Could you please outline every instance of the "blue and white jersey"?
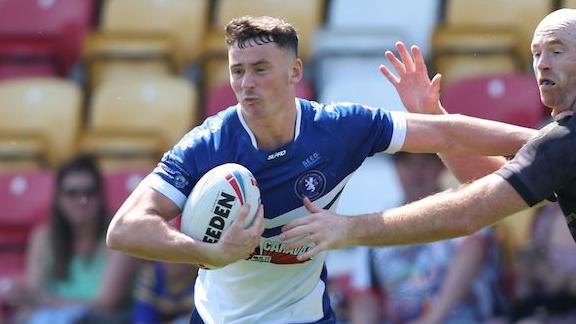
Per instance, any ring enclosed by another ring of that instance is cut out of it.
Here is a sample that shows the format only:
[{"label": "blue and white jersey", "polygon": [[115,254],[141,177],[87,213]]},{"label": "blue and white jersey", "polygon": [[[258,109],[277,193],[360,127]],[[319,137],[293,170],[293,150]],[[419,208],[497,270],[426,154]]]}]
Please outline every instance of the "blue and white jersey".
[{"label": "blue and white jersey", "polygon": [[195,183],[209,170],[224,163],[238,163],[248,168],[258,181],[265,213],[265,229],[259,245],[251,257],[216,270],[200,270],[195,290],[195,302],[198,312],[206,323],[299,323],[314,322],[333,316],[326,290],[325,253],[307,261],[297,261],[296,256],[311,247],[306,245],[289,251],[279,237],[282,226],[308,214],[301,199],[307,195],[319,207],[334,211],[340,194],[351,175],[361,164],[367,156],[383,151],[393,153],[402,147],[406,131],[405,113],[369,108],[361,105],[344,103],[326,105],[297,98],[297,115],[294,141],[273,150],[259,150],[255,137],[242,117],[239,105],[231,107],[206,120],[203,124],[193,129],[163,157],[157,168],[145,180],[153,188],[166,196],[182,208]]}]

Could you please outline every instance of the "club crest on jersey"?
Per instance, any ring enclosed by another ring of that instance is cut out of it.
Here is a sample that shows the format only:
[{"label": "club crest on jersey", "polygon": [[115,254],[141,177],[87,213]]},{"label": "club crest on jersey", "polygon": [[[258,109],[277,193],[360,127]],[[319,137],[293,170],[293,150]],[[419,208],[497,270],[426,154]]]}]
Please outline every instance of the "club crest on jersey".
[{"label": "club crest on jersey", "polygon": [[312,200],[320,196],[324,191],[326,184],[326,180],[324,175],[319,171],[315,170],[311,170],[301,175],[297,180],[295,186],[295,190],[297,195],[301,198],[307,197]]}]

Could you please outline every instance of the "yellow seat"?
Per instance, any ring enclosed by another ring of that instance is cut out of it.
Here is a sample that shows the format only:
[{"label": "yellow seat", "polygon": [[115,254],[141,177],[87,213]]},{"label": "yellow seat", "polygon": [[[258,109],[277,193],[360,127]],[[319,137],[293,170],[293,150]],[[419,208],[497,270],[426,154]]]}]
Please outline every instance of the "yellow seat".
[{"label": "yellow seat", "polygon": [[512,73],[521,71],[520,63],[516,57],[507,53],[488,53],[484,54],[470,53],[455,53],[440,56],[435,59],[435,70],[443,75],[443,85],[444,87],[456,81],[466,78],[476,76],[500,73]]},{"label": "yellow seat", "polygon": [[78,86],[68,80],[56,78],[26,78],[0,82],[0,158],[2,167],[35,166],[47,166],[54,167],[64,160],[72,156],[81,120],[82,94]]},{"label": "yellow seat", "polygon": [[109,59],[113,58],[126,60],[135,59],[141,60],[146,58],[153,61],[164,71],[172,72],[174,66],[182,72],[188,62],[196,60],[202,52],[204,38],[208,23],[210,2],[206,0],[108,0],[103,2],[102,13],[102,21],[99,29],[88,37],[84,49],[84,56],[89,66],[89,73],[95,72],[93,88],[102,78],[91,66],[94,61],[102,61],[99,67],[93,68],[104,70],[109,69],[100,67],[107,64]]},{"label": "yellow seat", "polygon": [[[450,38],[447,34],[454,33],[458,34],[457,38],[463,39],[467,35],[473,39],[484,38],[480,41],[463,41],[469,45],[475,43],[476,47],[469,50],[473,51],[485,51],[496,48],[500,51],[504,50],[518,53],[523,60],[523,67],[527,67],[530,59],[530,45],[533,32],[539,21],[554,8],[554,1],[548,0],[527,0],[519,1],[497,0],[451,0],[446,3],[444,25],[435,32],[435,39],[442,38]],[[439,52],[460,47],[459,42],[437,44],[433,43],[434,56]],[[500,35],[494,38],[488,36]],[[509,32],[508,36],[502,35]]]},{"label": "yellow seat", "polygon": [[111,160],[124,161],[130,160],[147,161],[157,161],[163,152],[167,150],[173,145],[189,130],[194,126],[199,115],[197,108],[197,91],[185,78],[164,76],[152,76],[136,78],[117,78],[105,80],[95,91],[90,104],[88,126],[83,135],[79,150],[92,153],[103,160]]}]

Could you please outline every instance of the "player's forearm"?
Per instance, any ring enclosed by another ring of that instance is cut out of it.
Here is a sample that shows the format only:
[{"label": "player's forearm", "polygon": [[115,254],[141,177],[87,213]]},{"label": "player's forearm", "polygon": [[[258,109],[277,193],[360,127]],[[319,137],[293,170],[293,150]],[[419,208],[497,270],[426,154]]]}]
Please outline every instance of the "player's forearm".
[{"label": "player's forearm", "polygon": [[158,216],[147,214],[142,214],[138,215],[123,215],[120,217],[115,217],[109,228],[107,238],[107,244],[111,249],[120,251],[140,258],[159,261],[190,263],[201,263],[206,262],[206,253],[202,247],[203,243],[195,241],[173,228],[164,220]]},{"label": "player's forearm", "polygon": [[483,227],[490,225],[506,216],[524,208],[524,203],[519,197],[507,198],[513,193],[511,188],[497,187],[495,182],[497,175],[491,175],[478,180],[459,191],[440,193],[401,207],[378,213],[357,217],[351,217],[347,226],[347,245],[364,245],[373,246],[423,243],[471,234]]},{"label": "player's forearm", "polygon": [[450,120],[448,126],[443,129],[447,138],[451,141],[450,150],[444,153],[463,153],[480,155],[503,156],[508,156],[513,155],[531,138],[537,134],[536,130],[508,124],[460,115],[443,115]]},{"label": "player's forearm", "polygon": [[443,154],[438,154],[445,165],[458,180],[461,183],[466,183],[487,175],[499,169],[506,161],[506,159],[502,157],[490,156],[477,156],[465,155]]}]

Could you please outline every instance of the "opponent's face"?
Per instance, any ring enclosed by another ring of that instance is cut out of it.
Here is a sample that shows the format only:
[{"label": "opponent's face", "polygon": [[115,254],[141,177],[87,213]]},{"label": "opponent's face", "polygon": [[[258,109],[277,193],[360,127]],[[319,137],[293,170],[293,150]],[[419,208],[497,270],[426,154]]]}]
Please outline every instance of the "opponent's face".
[{"label": "opponent's face", "polygon": [[98,215],[99,205],[100,200],[95,181],[89,172],[76,171],[70,173],[63,178],[58,196],[58,202],[60,208],[69,222],[76,224],[88,221],[93,222]]},{"label": "opponent's face", "polygon": [[281,48],[274,43],[258,44],[254,42],[247,42],[246,46],[241,48],[236,45],[229,47],[228,53],[230,76],[230,82],[238,101],[246,112],[250,115],[255,116],[274,112],[273,108],[294,100],[294,85],[301,79],[301,61],[292,53],[288,50]]},{"label": "opponent's face", "polygon": [[552,15],[543,20],[535,31],[532,43],[533,65],[534,71],[538,82],[541,99],[544,105],[552,109],[552,115],[556,115],[562,111],[574,109],[576,98],[576,25],[573,21],[568,21],[563,17],[556,18]]}]

